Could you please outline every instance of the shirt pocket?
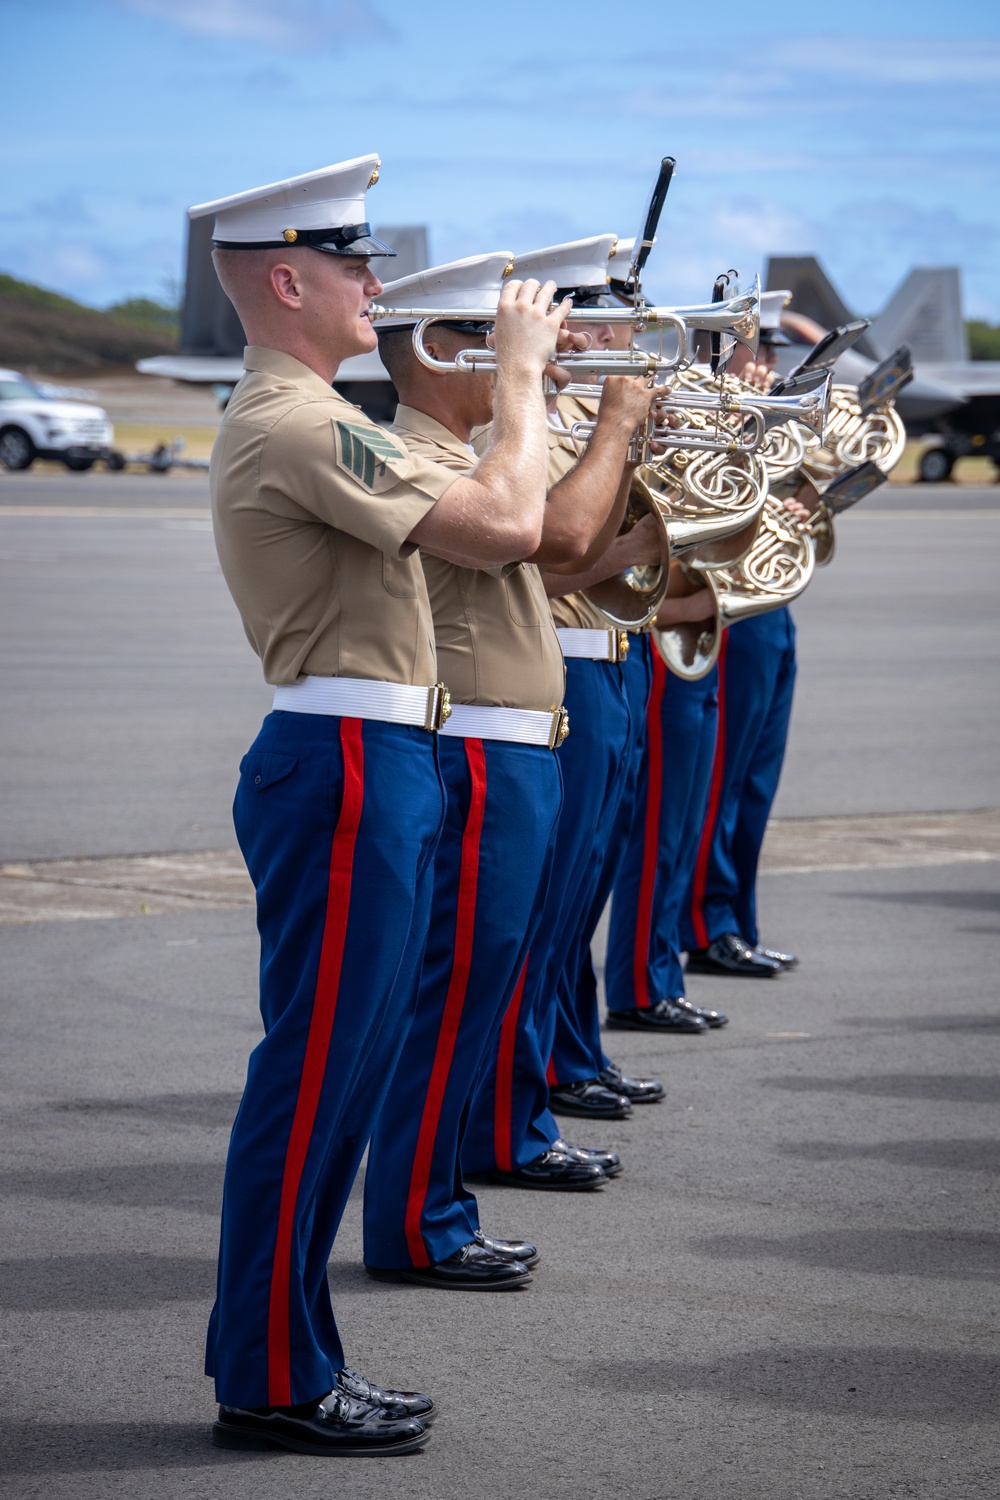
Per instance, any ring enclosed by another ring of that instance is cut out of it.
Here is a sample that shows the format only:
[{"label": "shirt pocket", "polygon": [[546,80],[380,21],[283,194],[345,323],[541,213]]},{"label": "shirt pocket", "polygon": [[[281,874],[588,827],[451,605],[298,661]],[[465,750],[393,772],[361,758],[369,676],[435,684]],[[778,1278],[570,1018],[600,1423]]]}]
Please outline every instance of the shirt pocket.
[{"label": "shirt pocket", "polygon": [[506,577],[503,584],[508,613],[513,623],[521,627],[538,627],[544,615],[540,614],[540,607],[548,610],[547,602],[542,602],[531,588],[528,577],[523,566],[519,566]]},{"label": "shirt pocket", "polygon": [[395,559],[383,553],[381,562],[383,588],[391,595],[398,598],[414,599],[418,597],[418,577],[420,566],[417,552],[404,559]]}]

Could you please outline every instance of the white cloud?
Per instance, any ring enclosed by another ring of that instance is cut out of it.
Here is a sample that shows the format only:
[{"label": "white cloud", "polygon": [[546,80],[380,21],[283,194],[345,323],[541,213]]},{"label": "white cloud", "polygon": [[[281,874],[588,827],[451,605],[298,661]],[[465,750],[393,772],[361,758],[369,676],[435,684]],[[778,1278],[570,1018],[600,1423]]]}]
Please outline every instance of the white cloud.
[{"label": "white cloud", "polygon": [[122,0],[127,10],[165,20],[189,32],[250,42],[288,52],[310,52],[338,45],[388,39],[392,34],[391,29],[369,0]]},{"label": "white cloud", "polygon": [[770,55],[775,66],[799,73],[818,73],[871,82],[883,88],[891,84],[925,84],[936,88],[949,84],[1000,83],[1000,41],[991,37],[973,38],[839,37],[793,38],[776,43]]}]

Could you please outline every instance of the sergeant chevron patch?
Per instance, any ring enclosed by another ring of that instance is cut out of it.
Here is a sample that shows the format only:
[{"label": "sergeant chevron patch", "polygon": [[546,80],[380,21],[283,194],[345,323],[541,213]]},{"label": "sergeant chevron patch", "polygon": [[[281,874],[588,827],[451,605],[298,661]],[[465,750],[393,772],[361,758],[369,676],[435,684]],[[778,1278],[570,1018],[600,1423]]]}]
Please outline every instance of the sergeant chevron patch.
[{"label": "sergeant chevron patch", "polygon": [[367,489],[375,494],[398,483],[398,475],[393,471],[395,466],[408,460],[408,455],[385,434],[375,427],[338,421],[334,423],[336,437],[338,466],[351,474]]}]

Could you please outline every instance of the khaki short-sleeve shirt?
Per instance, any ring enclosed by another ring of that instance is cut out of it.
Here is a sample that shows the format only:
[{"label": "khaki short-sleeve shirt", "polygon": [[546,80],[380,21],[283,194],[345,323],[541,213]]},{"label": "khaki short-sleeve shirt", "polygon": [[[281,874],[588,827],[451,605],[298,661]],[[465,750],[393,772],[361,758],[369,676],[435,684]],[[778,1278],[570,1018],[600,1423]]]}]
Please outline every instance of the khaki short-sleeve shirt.
[{"label": "khaki short-sleeve shirt", "polygon": [[[527,562],[494,569],[467,569],[424,552],[422,558],[434,623],[439,673],[456,703],[535,710],[552,710],[562,705],[565,675],[562,655],[538,569]],[[442,467],[445,472],[468,472],[476,466],[476,455],[441,423],[421,412],[401,404],[389,432],[402,440],[409,452]]]},{"label": "khaki short-sleeve shirt", "polygon": [[430,686],[438,678],[429,600],[418,553],[406,537],[454,481],[454,473],[415,455],[340,396],[313,370],[287,354],[252,346],[245,353],[246,370],[227,407],[212,454],[210,478],[214,530],[222,569],[268,683],[288,684],[305,675],[342,676]]},{"label": "khaki short-sleeve shirt", "polygon": [[[597,399],[563,396],[556,401],[557,421],[561,420],[565,428],[565,436],[549,430],[549,461],[548,482],[550,489],[574,468],[585,446],[570,436],[570,428],[574,422],[595,420],[598,404]],[[576,593],[550,599],[549,604],[555,624],[561,628],[608,629],[610,623],[605,615],[582,594]]]}]

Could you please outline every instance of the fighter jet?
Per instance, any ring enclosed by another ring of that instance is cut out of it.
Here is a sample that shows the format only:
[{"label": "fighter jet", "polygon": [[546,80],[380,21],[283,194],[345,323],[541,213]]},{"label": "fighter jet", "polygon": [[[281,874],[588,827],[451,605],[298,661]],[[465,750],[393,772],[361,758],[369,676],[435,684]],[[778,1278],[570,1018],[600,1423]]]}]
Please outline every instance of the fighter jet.
[{"label": "fighter jet", "polygon": [[[916,268],[910,272],[852,349],[838,359],[834,373],[846,383],[857,384],[883,359],[904,343],[910,348],[916,377],[898,396],[895,404],[911,436],[930,439],[919,462],[921,479],[936,482],[948,479],[957,458],[976,454],[992,458],[1000,474],[1000,361],[969,361],[958,268]],[[792,299],[782,318],[782,328],[797,346],[785,350],[779,369],[796,364],[804,345],[811,345],[829,329],[851,321],[853,316],[815,256],[772,257],[766,265],[766,287],[791,290]]]}]

